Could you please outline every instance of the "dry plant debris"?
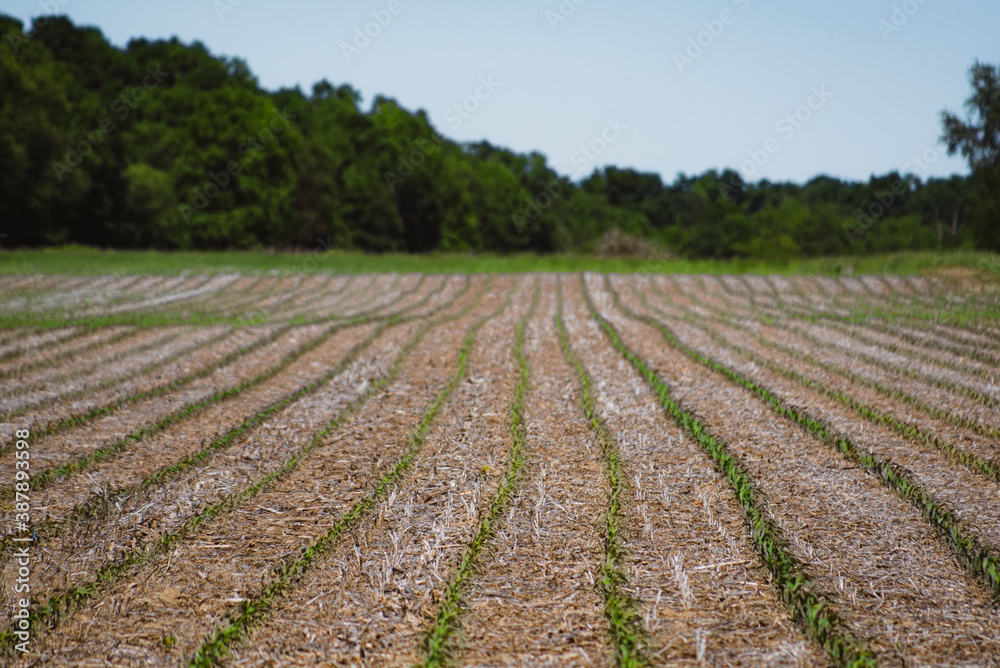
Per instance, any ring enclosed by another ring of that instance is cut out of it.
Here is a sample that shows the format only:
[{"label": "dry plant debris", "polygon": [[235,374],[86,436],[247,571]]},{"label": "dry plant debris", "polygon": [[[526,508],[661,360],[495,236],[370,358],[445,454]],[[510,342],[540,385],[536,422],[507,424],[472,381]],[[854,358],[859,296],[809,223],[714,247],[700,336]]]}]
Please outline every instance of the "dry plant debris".
[{"label": "dry plant debris", "polygon": [[[179,276],[22,276],[0,281],[0,304],[11,327],[0,329],[0,588],[0,650],[5,665],[105,666],[714,666],[933,665],[1000,666],[1000,334],[997,296],[939,276],[429,275],[227,274]],[[17,527],[17,431],[31,431],[31,527]],[[18,552],[27,536],[30,553],[29,653],[18,651]]]}]

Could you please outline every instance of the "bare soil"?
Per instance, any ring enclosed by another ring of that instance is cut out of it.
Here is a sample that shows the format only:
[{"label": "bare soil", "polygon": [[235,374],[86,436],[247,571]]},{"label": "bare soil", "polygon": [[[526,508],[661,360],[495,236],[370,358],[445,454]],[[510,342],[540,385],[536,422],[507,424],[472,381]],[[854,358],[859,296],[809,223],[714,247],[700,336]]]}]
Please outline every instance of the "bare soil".
[{"label": "bare soil", "polygon": [[[29,654],[16,656],[10,634],[0,636],[3,665],[187,666],[199,651],[213,650],[227,666],[425,666],[430,633],[512,463],[514,401],[520,372],[516,333],[538,287],[540,300],[522,335],[528,372],[523,417],[525,458],[510,499],[463,582],[445,650],[451,664],[463,666],[587,666],[616,664],[616,640],[605,597],[624,596],[641,654],[652,666],[823,666],[832,662],[779,596],[733,487],[700,444],[669,417],[657,395],[590,315],[587,297],[688,413],[745,468],[787,550],[844,621],[844,631],[871,648],[882,665],[1000,666],[1000,615],[995,590],[963,569],[946,541],[916,507],[750,391],[670,345],[652,326],[628,318],[599,275],[291,275],[229,274],[210,276],[1,277],[5,309],[50,318],[79,318],[77,326],[0,330],[1,409],[8,417],[0,424],[1,616],[9,632],[19,564],[10,558],[18,530],[13,493],[16,429],[52,430],[30,440],[31,474],[71,467],[31,489],[31,607],[75,595],[80,601],[32,626]],[[934,447],[868,418],[817,389],[827,388],[986,460],[1000,460],[1000,443],[988,435],[998,422],[996,296],[965,275],[905,277],[661,276],[610,277],[623,306],[666,323],[679,343],[769,389],[781,401],[904,471],[995,555],[1000,553],[1000,484]],[[617,515],[620,578],[616,589],[601,588],[612,489],[606,462],[609,447],[619,458],[625,485]],[[561,347],[556,318],[560,282],[567,341],[587,372],[598,430],[585,413],[580,378]],[[156,313],[167,325],[86,327],[92,316]],[[186,320],[199,314],[233,319],[226,324],[196,327]],[[937,323],[942,303],[968,315]],[[463,374],[459,353],[472,331]],[[244,626],[246,605],[261,613]],[[781,369],[799,374],[817,387],[789,378]],[[907,395],[947,414],[920,409]],[[888,389],[852,382],[852,374]],[[234,623],[241,633],[217,635]],[[967,429],[957,417],[984,425]]]}]

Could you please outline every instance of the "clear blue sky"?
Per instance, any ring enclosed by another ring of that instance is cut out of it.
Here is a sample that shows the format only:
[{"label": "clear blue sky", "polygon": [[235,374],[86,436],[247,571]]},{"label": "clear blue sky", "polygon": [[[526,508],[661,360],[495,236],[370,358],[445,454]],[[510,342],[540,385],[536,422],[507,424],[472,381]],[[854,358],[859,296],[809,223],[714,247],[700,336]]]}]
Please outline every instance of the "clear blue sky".
[{"label": "clear blue sky", "polygon": [[[137,36],[203,41],[213,53],[245,57],[265,88],[300,85],[306,92],[321,77],[360,89],[366,107],[377,93],[387,94],[411,110],[424,108],[439,131],[456,140],[486,140],[520,151],[541,150],[557,170],[578,179],[593,165],[612,164],[659,172],[669,182],[677,172],[698,173],[708,168],[734,167],[752,179],[804,181],[819,173],[857,180],[903,167],[914,154],[932,158],[922,176],[968,173],[960,157],[948,158],[939,142],[941,109],[959,112],[970,91],[967,73],[975,59],[1000,63],[1000,3],[996,0],[713,0],[698,3],[675,0],[421,0],[285,0],[2,0],[0,10],[26,20],[56,5],[77,23],[97,26],[118,46]],[[373,19],[372,11],[392,18],[349,63],[341,48]],[[475,93],[481,77],[500,84],[463,108],[465,119],[451,108]],[[615,141],[592,144],[603,151],[591,163],[576,152],[603,134]],[[701,53],[688,45],[701,39]],[[609,119],[620,127],[605,132]],[[781,121],[798,111],[798,121]],[[831,94],[810,97],[814,89]]]}]

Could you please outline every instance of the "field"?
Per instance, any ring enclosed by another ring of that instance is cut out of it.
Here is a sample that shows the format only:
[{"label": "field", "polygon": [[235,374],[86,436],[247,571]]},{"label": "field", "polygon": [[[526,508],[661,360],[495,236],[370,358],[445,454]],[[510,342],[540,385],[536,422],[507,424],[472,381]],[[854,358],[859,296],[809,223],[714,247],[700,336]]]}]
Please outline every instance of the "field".
[{"label": "field", "polygon": [[719,260],[649,259],[570,254],[520,254],[506,255],[446,253],[416,254],[383,253],[379,254],[337,250],[324,251],[321,244],[310,252],[218,251],[138,251],[106,250],[80,246],[69,246],[11,250],[0,247],[0,274],[58,273],[100,275],[111,273],[172,275],[184,273],[271,272],[356,274],[361,273],[493,273],[594,271],[604,273],[657,272],[661,273],[764,274],[920,274],[959,269],[995,283],[1000,277],[1000,254],[978,251],[906,252],[860,256],[805,258],[776,262],[748,259]]},{"label": "field", "polygon": [[0,275],[0,505],[3,509],[0,656],[11,666],[414,666],[710,666],[935,665],[1000,666],[1000,300],[995,285],[962,274],[829,276],[633,273],[443,274],[222,271],[172,275]]}]

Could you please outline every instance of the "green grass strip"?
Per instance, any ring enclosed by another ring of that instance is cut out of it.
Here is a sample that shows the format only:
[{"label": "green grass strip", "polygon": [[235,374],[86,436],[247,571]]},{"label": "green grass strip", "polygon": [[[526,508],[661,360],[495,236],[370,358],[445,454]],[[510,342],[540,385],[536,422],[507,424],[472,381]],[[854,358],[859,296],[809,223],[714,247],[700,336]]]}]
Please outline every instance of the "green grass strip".
[{"label": "green grass strip", "polygon": [[[13,328],[6,331],[0,332],[0,346],[15,346],[23,344],[25,340],[40,332],[34,328]],[[82,336],[89,331],[84,328],[78,328],[66,333],[49,341],[46,345],[56,345]],[[32,347],[14,348],[0,353],[0,363],[7,363],[26,354]]]},{"label": "green grass strip", "polygon": [[[133,328],[126,328],[125,330],[106,339],[95,340],[76,348],[70,347],[57,354],[38,360],[0,371],[0,379],[4,379],[22,375],[29,372],[37,370],[42,367],[50,366],[65,359],[83,354],[99,347],[114,345],[121,342],[127,338],[139,335],[140,331]],[[75,335],[67,338],[71,340],[92,332],[84,328]],[[64,345],[67,340],[62,340],[49,345]]]},{"label": "green grass strip", "polygon": [[1000,559],[992,550],[981,543],[977,536],[965,529],[949,507],[936,499],[918,483],[911,472],[888,458],[880,457],[840,435],[831,427],[780,399],[769,389],[679,343],[669,328],[654,319],[634,314],[619,302],[617,306],[628,318],[655,326],[667,343],[690,358],[723,375],[735,384],[746,388],[763,400],[775,413],[803,427],[818,439],[838,452],[848,461],[861,467],[903,498],[911,502],[944,540],[967,570],[987,587],[996,600],[1000,602]]},{"label": "green grass strip", "polygon": [[935,448],[954,461],[1000,483],[1000,463],[994,460],[985,459],[958,447],[950,441],[911,423],[903,421],[894,415],[885,413],[875,408],[841,392],[824,386],[801,374],[772,360],[763,357],[741,346],[729,343],[721,334],[703,327],[699,328],[719,344],[730,348],[749,361],[765,368],[837,401],[847,406],[871,422],[887,426],[905,438],[915,440]]},{"label": "green grass strip", "polygon": [[[689,313],[683,318],[687,323],[703,332],[719,345],[732,350],[751,363],[764,367],[773,372],[843,404],[874,423],[887,426],[905,438],[919,441],[938,450],[954,461],[1000,483],[1000,463],[994,460],[985,459],[958,447],[950,441],[893,415],[882,412],[875,408],[839,391],[829,388],[786,366],[756,353],[745,347],[731,342],[717,331],[709,328],[704,323],[708,318]],[[664,317],[669,317],[662,309],[649,303],[648,298],[630,282],[630,289],[645,307]],[[674,336],[661,322],[651,323],[662,330],[667,329],[663,336]],[[714,322],[739,326],[722,318],[714,318]],[[767,345],[767,340],[757,339],[763,345]],[[687,349],[677,348],[687,355]]]},{"label": "green grass strip", "polygon": [[[996,367],[1000,365],[1000,358],[982,355],[977,352],[978,361],[991,365],[992,369],[979,366],[971,366],[959,361],[941,359],[908,341],[910,348],[891,340],[887,341],[878,339],[862,334],[858,329],[837,321],[830,320],[819,324],[838,331],[843,335],[854,338],[867,345],[884,348],[902,356],[913,357],[930,364],[938,364],[958,372],[976,376],[988,382],[995,384],[1000,380],[995,371]],[[936,354],[945,351],[956,354],[946,346],[942,345],[933,350]],[[905,341],[904,337],[895,333],[882,333],[889,338],[896,337]],[[957,354],[958,357],[973,357],[970,350]]]},{"label": "green grass strip", "polygon": [[286,325],[248,345],[227,355],[220,360],[188,375],[177,378],[164,385],[114,400],[107,404],[68,417],[53,421],[39,429],[32,429],[29,441],[37,440],[45,436],[51,436],[70,428],[85,424],[101,416],[138,402],[168,393],[187,385],[194,381],[209,376],[237,359],[273,342],[293,326]]},{"label": "green grass strip", "polygon": [[[889,327],[887,323],[880,323],[876,321],[862,323],[862,325],[872,330],[896,336],[916,346],[928,349],[934,352],[941,350],[949,352],[961,358],[966,357],[974,359],[984,364],[996,366],[1000,365],[1000,357],[988,353],[967,342],[956,343],[941,333],[937,334],[939,338],[934,340],[928,340],[918,335],[903,329]],[[934,332],[923,332],[929,337],[935,336]]]},{"label": "green grass strip", "polygon": [[[845,350],[841,343],[824,341],[815,335],[803,329],[796,327],[787,329],[815,347],[859,358],[872,365],[893,373],[902,374],[914,380],[966,396],[991,408],[998,408],[1000,401],[989,395],[963,383],[947,380],[895,363],[888,362],[872,354],[859,350]],[[836,329],[846,336],[865,342],[866,337],[857,332],[853,332],[847,324],[838,320],[813,321],[814,324],[830,329]],[[802,312],[798,307],[791,307],[784,303],[776,287],[768,281],[772,293],[769,297],[774,302],[776,307],[791,315],[791,320],[803,320],[793,315]],[[935,366],[940,365],[948,367],[945,363],[923,354],[924,361]],[[751,302],[756,303],[758,298],[744,276],[740,279],[748,286]],[[868,345],[877,345],[891,349],[896,346],[874,344],[868,339]],[[973,374],[984,373],[982,369],[976,369]],[[907,358],[911,355],[903,353],[896,353]],[[992,381],[991,375],[986,373],[987,380]],[[909,353],[919,357],[921,353]],[[772,319],[769,324],[775,324]]]},{"label": "green grass strip", "polygon": [[[485,295],[485,289],[473,304],[454,314],[435,319],[422,326],[399,352],[387,374],[371,382],[369,388],[278,469],[239,492],[231,494],[208,506],[199,514],[187,520],[177,531],[165,533],[151,545],[126,551],[117,561],[105,564],[91,581],[74,585],[63,591],[54,594],[35,607],[28,617],[29,629],[41,624],[52,629],[71,611],[92,600],[109,587],[135,574],[155,557],[167,551],[170,547],[194,534],[203,523],[232,511],[263,490],[279,482],[293,470],[315,449],[321,446],[327,435],[347,422],[375,395],[394,381],[411,352],[430,331],[469,312]],[[0,632],[0,652],[9,654],[15,642],[12,628]],[[468,291],[467,281],[465,288],[456,298]]]},{"label": "green grass strip", "polygon": [[837,666],[868,667],[877,666],[877,657],[867,645],[853,636],[834,608],[834,598],[822,590],[809,578],[804,564],[794,556],[780,529],[769,516],[765,494],[754,484],[752,476],[739,459],[730,452],[727,445],[706,432],[704,425],[692,414],[685,410],[671,397],[669,389],[641,358],[625,345],[615,328],[598,314],[584,286],[591,313],[614,346],[650,384],[667,414],[684,430],[699,443],[726,477],[750,525],[750,535],[755,548],[774,579],[774,585],[780,598],[788,608],[794,620],[804,626],[808,634]]},{"label": "green grass strip", "polygon": [[[53,537],[62,527],[98,514],[116,497],[128,496],[166,481],[195,466],[215,453],[228,447],[238,438],[254,429],[271,415],[303,397],[316,391],[342,372],[354,359],[386,330],[408,320],[399,316],[390,316],[372,333],[348,352],[337,366],[317,380],[305,385],[277,400],[206,445],[201,450],[159,470],[151,476],[138,483],[95,496],[74,510],[69,518],[49,522],[35,527],[44,540]],[[83,457],[56,468],[44,471],[32,478],[32,491],[44,488],[59,476],[78,472],[125,449],[134,442],[151,434],[162,431],[171,425],[202,412],[211,405],[236,395],[277,375],[295,361],[324,343],[338,332],[353,325],[349,321],[331,329],[304,346],[288,354],[279,364],[251,380],[213,395],[167,416],[148,427],[142,428],[133,434]],[[0,555],[8,555],[13,547],[12,534],[0,539]],[[9,497],[13,492],[0,490],[0,499]],[[366,320],[366,316],[356,316],[357,324]]]},{"label": "green grass strip", "polygon": [[[352,359],[366,347],[384,330],[383,326],[350,351],[338,365],[318,380],[301,387],[279,399],[241,422],[194,453],[160,469],[150,476],[137,483],[91,496],[89,500],[74,509],[69,517],[33,526],[43,540],[51,539],[67,526],[100,514],[117,498],[126,497],[166,481],[197,465],[214,454],[229,447],[235,440],[251,431],[273,414],[301,398],[315,391],[342,371]],[[309,344],[295,351],[280,364],[254,379],[223,391],[162,418],[152,425],[141,428],[132,434],[92,453],[58,467],[46,470],[33,477],[31,483],[32,492],[43,489],[61,476],[77,473],[124,450],[132,443],[197,414],[214,404],[236,395],[261,381],[261,377],[273,377],[298,358],[327,340],[327,336],[321,336]],[[14,547],[12,533],[0,541],[0,554],[7,556]],[[10,497],[12,493],[5,490],[0,492],[0,499]]]},{"label": "green grass strip", "polygon": [[[856,326],[852,326],[833,320],[828,320],[817,324],[822,327],[836,332],[843,336],[856,340],[867,346],[883,348],[901,356],[911,359],[917,359],[928,364],[939,365],[958,373],[976,376],[981,379],[994,384],[999,380],[994,369],[968,365],[962,362],[948,359],[942,359],[911,343],[907,346],[893,339],[906,340],[897,334],[883,333],[883,339],[878,339],[863,333],[863,329],[877,331],[870,327],[864,328]],[[933,352],[938,353],[946,349],[946,346],[940,346]],[[991,362],[993,368],[999,363],[995,360]],[[958,357],[971,357],[967,352]]]},{"label": "green grass strip", "polygon": [[[259,316],[249,317],[245,314],[237,315],[227,315],[202,311],[192,311],[185,307],[185,300],[192,300],[196,303],[207,300],[211,296],[195,295],[166,304],[148,306],[126,313],[75,317],[63,314],[24,312],[0,314],[0,328],[19,327],[31,327],[42,330],[65,326],[82,326],[90,329],[115,325],[133,325],[144,328],[171,325],[222,325],[242,326],[263,324]],[[326,321],[330,318],[311,318],[300,316],[288,321],[294,325],[306,325]],[[339,298],[334,306],[339,306],[349,297],[361,292],[361,285]],[[236,297],[246,304],[251,304],[265,295],[243,295]],[[407,290],[396,298],[404,296],[413,290]]]},{"label": "green grass strip", "polygon": [[913,380],[962,395],[994,409],[1000,407],[1000,400],[965,384],[936,377],[913,369],[900,366],[883,360],[874,355],[858,350],[846,350],[841,345],[823,340],[813,334],[798,328],[786,329],[815,347],[828,350],[832,353],[854,357],[889,372],[903,375]]},{"label": "green grass strip", "polygon": [[536,286],[528,312],[520,322],[516,331],[515,350],[519,366],[519,376],[510,410],[511,430],[511,452],[507,467],[488,512],[480,521],[473,539],[467,547],[455,574],[445,587],[436,614],[423,642],[422,648],[426,655],[422,665],[426,668],[438,668],[448,665],[450,657],[450,641],[460,629],[460,617],[464,609],[462,603],[467,582],[475,573],[481,554],[490,540],[494,537],[499,519],[516,497],[526,461],[526,438],[524,421],[525,403],[530,372],[523,352],[524,326],[534,315],[540,299],[540,283],[536,280]]},{"label": "green grass strip", "polygon": [[[51,387],[70,380],[86,376],[103,367],[135,357],[151,350],[162,348],[170,345],[187,334],[195,333],[196,329],[192,328],[162,335],[139,345],[121,350],[103,359],[91,362],[78,369],[57,373],[47,378],[16,384],[15,393],[7,396],[19,396],[47,387]],[[87,387],[85,391],[91,391],[130,379],[143,372],[147,368],[143,366],[138,369],[104,380],[93,386]],[[45,399],[11,411],[0,414],[0,420],[5,420],[14,415],[21,414],[42,403],[48,403]],[[167,360],[183,354],[198,344],[193,344],[171,355]],[[79,394],[78,391],[60,395],[56,400]],[[164,362],[153,362],[149,366],[154,368]]]},{"label": "green grass strip", "polygon": [[650,665],[647,634],[643,626],[638,604],[625,590],[627,579],[622,533],[625,521],[623,507],[627,492],[627,478],[617,445],[603,419],[598,415],[589,375],[582,362],[572,349],[562,318],[563,302],[562,285],[560,279],[558,295],[559,307],[556,320],[562,350],[566,359],[575,370],[579,379],[583,412],[598,440],[605,462],[605,474],[609,484],[608,507],[604,517],[604,556],[599,569],[597,583],[605,601],[604,614],[608,621],[614,655],[614,665],[626,668],[639,668]]},{"label": "green grass strip", "polygon": [[397,482],[409,468],[422,449],[431,425],[466,373],[469,353],[481,327],[509,306],[515,282],[506,299],[492,312],[477,320],[466,335],[458,354],[456,371],[426,409],[421,420],[409,437],[409,447],[391,470],[378,482],[373,491],[355,503],[351,509],[343,513],[338,523],[324,534],[293,561],[287,561],[277,568],[271,581],[260,594],[240,604],[238,611],[229,620],[227,625],[219,630],[198,649],[190,663],[191,668],[206,668],[219,665],[232,646],[245,638],[250,627],[263,621],[273,610],[278,599],[290,592],[307,571],[373,508],[389,487]]},{"label": "green grass strip", "polygon": [[[271,343],[294,326],[288,323],[261,339],[237,351],[231,353],[215,364],[151,390],[128,396],[89,411],[54,422],[41,429],[33,429],[28,442],[32,442],[44,436],[49,436],[74,426],[78,426],[131,404],[176,390],[194,381],[208,376],[237,359],[263,346]],[[118,451],[139,439],[161,430],[178,420],[163,424],[162,420],[125,437],[92,455],[101,458]],[[345,328],[369,321],[376,321],[381,318],[371,316],[397,302],[398,299],[348,319],[320,337],[326,338]],[[404,314],[421,308],[442,291],[445,284],[443,283],[411,307],[389,316],[384,316],[385,320],[406,321]],[[196,404],[203,409],[209,404],[228,397],[221,392]],[[13,447],[13,442],[0,445],[0,456]],[[271,377],[264,374],[248,383],[263,382]],[[33,486],[44,480],[45,473],[34,476]],[[0,489],[0,499],[11,494],[11,490]],[[214,339],[203,344],[210,345],[219,339]],[[290,362],[284,359],[280,364],[287,366]],[[188,406],[177,411],[184,412],[192,407]],[[67,470],[53,475],[61,475],[72,471]],[[251,386],[244,383],[243,391]],[[174,415],[163,419],[173,419]]]},{"label": "green grass strip", "polygon": [[[854,384],[864,386],[881,394],[908,404],[919,410],[932,416],[946,421],[982,436],[1000,439],[1000,430],[995,427],[934,406],[914,396],[887,386],[877,381],[834,364],[820,360],[808,352],[797,350],[789,346],[766,339],[761,333],[754,328],[720,316],[697,316],[701,320],[711,320],[726,325],[742,329],[766,347],[782,352],[830,373],[840,376]],[[775,325],[774,321],[767,324]]]},{"label": "green grass strip", "polygon": [[[214,344],[229,335],[228,330],[200,342],[194,342],[186,345],[181,341],[181,347],[160,360],[140,364],[137,368],[125,371],[118,375],[105,378],[92,385],[85,384],[77,389],[53,396],[36,400],[0,414],[0,422],[11,422],[15,418],[55,403],[66,403],[96,391],[125,383],[138,377],[155,371],[186,355]],[[121,351],[108,358],[92,364],[88,367],[19,387],[17,392],[25,394],[72,379],[84,378],[94,373],[99,367],[132,359],[150,350],[163,348],[172,344],[180,338],[197,333],[196,328],[167,335],[137,347]]]}]

